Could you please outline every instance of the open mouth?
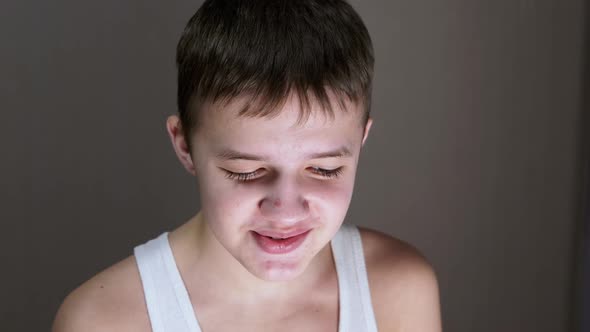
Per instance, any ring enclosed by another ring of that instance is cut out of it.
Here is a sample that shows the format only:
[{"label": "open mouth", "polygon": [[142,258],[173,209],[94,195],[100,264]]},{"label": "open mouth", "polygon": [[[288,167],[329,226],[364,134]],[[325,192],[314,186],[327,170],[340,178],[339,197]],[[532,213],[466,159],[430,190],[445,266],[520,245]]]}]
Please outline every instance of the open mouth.
[{"label": "open mouth", "polygon": [[268,253],[275,254],[284,254],[293,251],[299,247],[305,240],[311,229],[304,232],[293,236],[287,237],[276,237],[267,235],[263,235],[257,232],[251,231],[259,247],[264,251]]}]

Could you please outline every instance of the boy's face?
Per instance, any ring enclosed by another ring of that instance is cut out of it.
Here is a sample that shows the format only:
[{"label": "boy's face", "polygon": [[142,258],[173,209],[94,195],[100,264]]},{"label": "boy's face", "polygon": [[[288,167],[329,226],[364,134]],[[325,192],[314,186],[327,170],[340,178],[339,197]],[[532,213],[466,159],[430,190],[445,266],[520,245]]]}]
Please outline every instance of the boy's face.
[{"label": "boy's face", "polygon": [[[203,217],[218,242],[252,274],[264,280],[290,280],[300,275],[319,251],[326,246],[338,230],[346,215],[352,196],[360,150],[369,132],[372,120],[362,129],[359,106],[351,105],[347,113],[335,108],[335,121],[326,116],[312,106],[313,111],[307,122],[298,127],[295,125],[299,112],[297,99],[290,98],[276,118],[237,118],[238,103],[230,104],[222,110],[207,110],[201,118],[201,125],[193,140],[193,154],[191,158],[178,142],[182,142],[181,134],[173,134],[174,120],[169,119],[168,128],[178,154],[185,167],[198,178]],[[306,235],[302,236],[298,247],[283,253],[270,253],[268,249],[280,251],[286,249],[269,239],[262,238],[260,233],[299,233],[310,230]],[[344,150],[349,152],[340,157],[324,157],[311,155]],[[229,178],[228,173],[254,173],[245,178]],[[321,171],[341,170],[339,176],[325,177]],[[251,160],[246,157],[242,158],[234,153],[258,157]]]}]

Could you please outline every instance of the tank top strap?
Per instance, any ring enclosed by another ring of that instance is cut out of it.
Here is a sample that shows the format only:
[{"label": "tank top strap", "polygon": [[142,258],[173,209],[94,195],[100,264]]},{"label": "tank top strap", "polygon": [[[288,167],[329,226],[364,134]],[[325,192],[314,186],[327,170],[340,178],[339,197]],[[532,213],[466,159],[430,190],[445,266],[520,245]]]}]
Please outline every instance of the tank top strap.
[{"label": "tank top strap", "polygon": [[338,277],[339,299],[340,310],[339,321],[339,332],[377,332],[377,328],[372,305],[360,232],[357,226],[344,223],[334,237],[331,242],[332,249]]},{"label": "tank top strap", "polygon": [[160,236],[134,248],[134,252],[142,283],[148,312],[153,332],[201,332],[187,291],[175,262],[168,240],[168,232],[164,232]]},{"label": "tank top strap", "polygon": [[[168,241],[168,232],[164,232],[159,236],[134,248],[134,253],[142,282],[146,304],[153,332],[201,332],[200,328],[187,291],[177,266]],[[338,277],[339,301],[339,332],[377,332],[376,323],[373,311],[360,233],[355,225],[343,224],[332,240],[331,244]]]}]

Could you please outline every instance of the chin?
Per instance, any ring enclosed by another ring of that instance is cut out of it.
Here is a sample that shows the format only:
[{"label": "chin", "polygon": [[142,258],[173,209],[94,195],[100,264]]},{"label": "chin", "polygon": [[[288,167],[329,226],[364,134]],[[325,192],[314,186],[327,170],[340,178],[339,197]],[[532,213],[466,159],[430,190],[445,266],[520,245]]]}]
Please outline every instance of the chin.
[{"label": "chin", "polygon": [[302,275],[308,265],[308,262],[287,262],[267,261],[260,264],[256,269],[248,269],[253,275],[262,280],[269,281],[274,281],[278,282],[285,281],[290,281],[295,279]]},{"label": "chin", "polygon": [[307,244],[299,248],[298,252],[287,255],[271,255],[259,251],[254,255],[247,257],[242,261],[242,265],[253,275],[259,279],[266,281],[290,281],[298,278],[305,272],[313,259],[317,254],[316,250],[313,250],[311,244]]}]

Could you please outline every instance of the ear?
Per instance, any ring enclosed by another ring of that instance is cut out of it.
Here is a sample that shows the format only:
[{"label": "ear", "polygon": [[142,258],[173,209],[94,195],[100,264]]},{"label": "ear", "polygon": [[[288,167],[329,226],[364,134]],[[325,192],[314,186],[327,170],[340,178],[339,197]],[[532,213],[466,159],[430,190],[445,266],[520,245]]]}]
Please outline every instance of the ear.
[{"label": "ear", "polygon": [[187,171],[193,175],[196,175],[196,171],[194,165],[190,152],[188,145],[184,137],[182,128],[179,117],[175,115],[167,117],[166,128],[168,133],[175,152],[181,163]]},{"label": "ear", "polygon": [[362,145],[363,147],[370,131],[372,124],[373,121],[372,118],[369,117],[369,118],[365,127],[362,141]]}]

